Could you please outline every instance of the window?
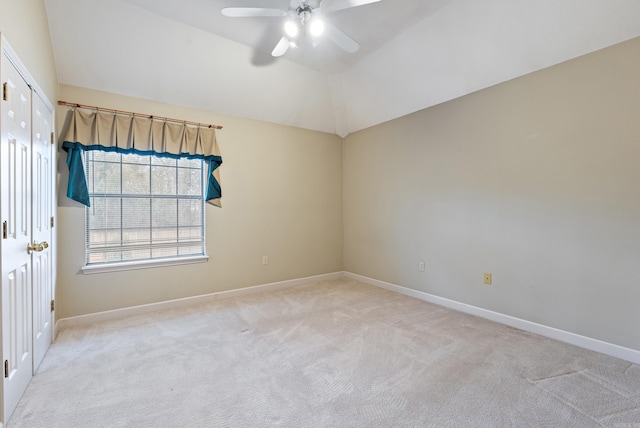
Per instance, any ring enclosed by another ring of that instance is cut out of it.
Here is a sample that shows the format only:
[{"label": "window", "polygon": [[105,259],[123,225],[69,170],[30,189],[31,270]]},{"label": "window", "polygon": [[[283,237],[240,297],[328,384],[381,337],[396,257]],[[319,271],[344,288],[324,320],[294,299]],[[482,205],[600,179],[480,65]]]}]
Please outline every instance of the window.
[{"label": "window", "polygon": [[85,156],[85,167],[91,203],[86,209],[86,267],[116,263],[184,259],[205,255],[204,190],[206,166],[202,159],[175,158],[154,156],[144,156],[104,151],[86,151]]}]

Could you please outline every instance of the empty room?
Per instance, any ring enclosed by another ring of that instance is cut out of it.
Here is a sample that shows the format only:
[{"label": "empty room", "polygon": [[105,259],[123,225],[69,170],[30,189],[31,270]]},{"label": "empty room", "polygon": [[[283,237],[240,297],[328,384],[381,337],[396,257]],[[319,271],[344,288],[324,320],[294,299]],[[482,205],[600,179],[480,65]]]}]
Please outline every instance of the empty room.
[{"label": "empty room", "polygon": [[0,427],[637,427],[640,423],[640,2],[623,0],[0,0],[1,76],[0,135],[3,387],[0,394]]}]

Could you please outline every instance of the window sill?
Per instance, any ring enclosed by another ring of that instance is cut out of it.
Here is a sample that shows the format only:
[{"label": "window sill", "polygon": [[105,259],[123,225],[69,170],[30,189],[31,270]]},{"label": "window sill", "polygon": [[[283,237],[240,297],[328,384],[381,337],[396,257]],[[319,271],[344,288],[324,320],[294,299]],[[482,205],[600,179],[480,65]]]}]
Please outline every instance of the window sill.
[{"label": "window sill", "polygon": [[81,272],[84,274],[92,274],[114,272],[161,267],[182,265],[207,262],[210,258],[206,255],[200,256],[178,258],[172,258],[156,260],[150,260],[102,264],[88,265],[81,268]]}]

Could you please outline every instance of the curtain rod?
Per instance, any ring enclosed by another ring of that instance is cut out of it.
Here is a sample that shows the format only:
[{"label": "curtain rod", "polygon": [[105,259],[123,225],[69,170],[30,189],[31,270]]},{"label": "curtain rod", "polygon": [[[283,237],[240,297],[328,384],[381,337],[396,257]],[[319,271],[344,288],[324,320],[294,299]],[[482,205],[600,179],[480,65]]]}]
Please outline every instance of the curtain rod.
[{"label": "curtain rod", "polygon": [[57,104],[74,107],[90,109],[98,111],[109,112],[140,117],[145,117],[151,119],[155,119],[179,123],[193,125],[200,127],[205,127],[217,129],[223,129],[223,126],[212,124],[206,124],[190,121],[176,119],[133,112],[114,109],[105,108],[94,106],[75,103],[64,101],[59,100]]}]

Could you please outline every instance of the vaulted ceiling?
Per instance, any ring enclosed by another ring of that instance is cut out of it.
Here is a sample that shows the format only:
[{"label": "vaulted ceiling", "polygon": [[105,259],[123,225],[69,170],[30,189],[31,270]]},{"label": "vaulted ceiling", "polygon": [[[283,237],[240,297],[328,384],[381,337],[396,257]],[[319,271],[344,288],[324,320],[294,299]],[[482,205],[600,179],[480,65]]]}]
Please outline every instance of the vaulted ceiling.
[{"label": "vaulted ceiling", "polygon": [[[222,8],[244,6],[288,9],[299,4],[298,0],[45,0],[59,81],[68,84],[331,133],[342,136],[635,37],[640,36],[640,1],[628,0],[387,0],[326,14],[325,18],[361,44],[356,54],[348,54],[329,41],[288,50],[284,56],[275,59],[269,54],[282,35],[283,18],[228,18],[219,13]],[[308,0],[314,7],[320,0]]]}]

